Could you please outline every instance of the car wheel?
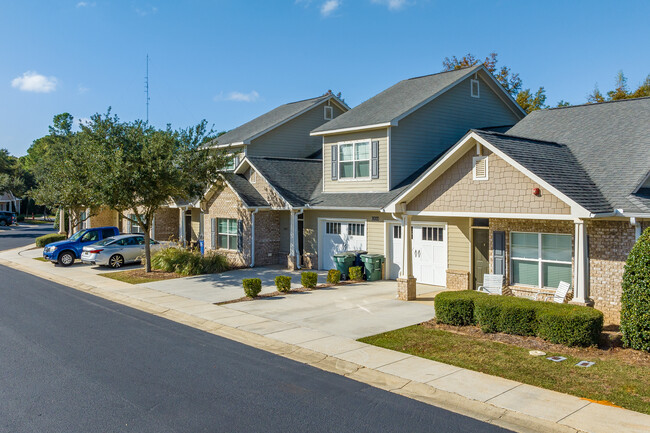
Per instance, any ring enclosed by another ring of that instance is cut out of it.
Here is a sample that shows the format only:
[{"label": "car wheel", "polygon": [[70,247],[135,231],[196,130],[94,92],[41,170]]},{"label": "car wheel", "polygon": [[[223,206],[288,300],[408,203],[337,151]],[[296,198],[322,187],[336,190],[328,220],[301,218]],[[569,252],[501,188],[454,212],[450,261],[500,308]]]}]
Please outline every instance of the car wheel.
[{"label": "car wheel", "polygon": [[0,220],[0,226],[5,226],[7,225],[5,220]]},{"label": "car wheel", "polygon": [[117,254],[112,256],[111,256],[109,260],[109,266],[112,268],[120,268],[124,263],[124,259],[121,255]]},{"label": "car wheel", "polygon": [[69,266],[73,264],[75,259],[74,255],[69,251],[64,251],[59,255],[58,259],[58,263],[63,266],[65,267]]}]

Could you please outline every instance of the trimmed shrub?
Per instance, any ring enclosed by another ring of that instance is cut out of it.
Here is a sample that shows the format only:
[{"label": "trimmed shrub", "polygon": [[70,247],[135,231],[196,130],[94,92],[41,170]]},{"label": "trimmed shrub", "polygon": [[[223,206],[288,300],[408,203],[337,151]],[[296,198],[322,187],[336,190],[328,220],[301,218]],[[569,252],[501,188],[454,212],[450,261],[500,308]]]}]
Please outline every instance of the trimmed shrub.
[{"label": "trimmed shrub", "polygon": [[483,332],[490,333],[498,332],[500,327],[501,307],[501,297],[493,296],[488,295],[475,300],[474,305],[474,319],[476,324],[480,327]]},{"label": "trimmed shrub", "polygon": [[474,301],[478,298],[487,298],[489,295],[471,290],[462,290],[464,291],[445,292],[439,293],[434,300],[434,305],[437,322],[458,326],[462,326],[474,324]]},{"label": "trimmed shrub", "polygon": [[360,281],[363,280],[363,268],[360,266],[354,266],[349,268],[349,276],[350,280],[356,281]]},{"label": "trimmed shrub", "polygon": [[16,219],[17,222],[24,222],[25,220],[25,215],[18,215]]},{"label": "trimmed shrub", "polygon": [[333,284],[338,284],[340,281],[341,277],[341,273],[339,270],[335,269],[331,269],[328,271],[327,278],[327,282]]},{"label": "trimmed shrub", "polygon": [[589,307],[561,304],[555,304],[545,303],[540,305],[536,312],[537,320],[537,336],[553,343],[563,344],[569,346],[586,346],[597,345],[602,331],[603,323],[603,313],[597,310]]},{"label": "trimmed shrub", "polygon": [[302,272],[301,275],[301,283],[303,287],[311,289],[315,288],[317,284],[317,278],[318,276],[316,272]]},{"label": "trimmed shrub", "polygon": [[245,293],[247,297],[254,298],[258,296],[261,291],[262,287],[261,279],[257,278],[251,278],[249,279],[243,279],[242,282]]},{"label": "trimmed shrub", "polygon": [[275,284],[279,292],[285,293],[289,292],[291,289],[291,276],[276,276],[275,279]]},{"label": "trimmed shrub", "polygon": [[152,255],[151,262],[152,268],[168,272],[174,272],[186,276],[210,273],[222,272],[229,269],[228,262],[226,257],[217,253],[209,253],[204,256],[197,252],[175,247],[170,247],[158,251]]},{"label": "trimmed shrub", "polygon": [[641,235],[632,249],[627,259],[623,275],[621,305],[621,331],[623,335],[622,340],[625,346],[638,350],[650,351],[650,228],[648,228]]},{"label": "trimmed shrub", "polygon": [[41,236],[36,238],[35,241],[37,247],[43,247],[46,245],[50,243],[59,241],[67,239],[67,237],[65,234],[51,233],[53,234],[49,234]]}]

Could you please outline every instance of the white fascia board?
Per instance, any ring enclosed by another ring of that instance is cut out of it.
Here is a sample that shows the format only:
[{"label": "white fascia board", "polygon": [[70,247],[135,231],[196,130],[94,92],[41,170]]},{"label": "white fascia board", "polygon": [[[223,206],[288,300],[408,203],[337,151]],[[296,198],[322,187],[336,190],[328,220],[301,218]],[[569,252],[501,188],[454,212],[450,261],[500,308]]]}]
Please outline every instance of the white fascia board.
[{"label": "white fascia board", "polygon": [[547,220],[568,220],[572,221],[576,219],[576,215],[570,214],[535,214],[513,213],[499,213],[479,212],[429,211],[407,211],[405,214],[415,216],[422,216],[443,217],[447,218],[454,217],[487,218],[512,219],[524,219]]},{"label": "white fascia board", "polygon": [[374,212],[382,210],[379,208],[354,207],[345,207],[323,206],[310,206],[305,208],[305,211],[312,210],[325,210],[348,211],[372,211]]},{"label": "white fascia board", "polygon": [[310,132],[310,136],[317,136],[332,135],[350,132],[365,131],[365,130],[378,129],[384,128],[397,125],[392,122],[385,122],[383,123],[354,127],[345,128],[315,132]]},{"label": "white fascia board", "polygon": [[209,146],[209,148],[217,149],[220,148],[239,147],[249,144],[249,141],[242,141],[238,142],[234,142],[230,143],[218,144],[213,146]]},{"label": "white fascia board", "polygon": [[248,168],[251,164],[247,157],[245,155],[244,159],[243,157],[237,167],[233,170],[233,174],[243,174]]},{"label": "white fascia board", "polygon": [[528,113],[519,105],[513,97],[494,76],[486,69],[484,65],[480,65],[482,67],[478,69],[485,71],[486,75],[490,77],[492,83],[500,89],[502,95],[505,95],[507,100],[514,106],[516,114],[521,115],[521,118],[525,117]]},{"label": "white fascia board", "polygon": [[227,187],[234,193],[239,200],[243,206],[244,208],[249,209],[249,207],[238,193],[227,180],[224,179],[224,182]]},{"label": "white fascia board", "polygon": [[251,161],[246,158],[244,160],[256,171],[257,175],[261,177],[278,197],[280,197],[285,204],[285,209],[290,209],[288,210],[294,209],[291,205],[277,190],[262,173]]}]

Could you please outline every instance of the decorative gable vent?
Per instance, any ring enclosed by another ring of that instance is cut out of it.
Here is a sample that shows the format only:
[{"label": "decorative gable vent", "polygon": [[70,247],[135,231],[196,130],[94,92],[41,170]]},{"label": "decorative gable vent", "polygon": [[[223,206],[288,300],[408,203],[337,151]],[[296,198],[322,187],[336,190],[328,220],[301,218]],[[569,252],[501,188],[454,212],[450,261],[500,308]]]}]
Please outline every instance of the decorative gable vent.
[{"label": "decorative gable vent", "polygon": [[475,98],[479,98],[480,96],[480,84],[478,80],[476,79],[472,79],[471,81],[470,79],[471,87],[471,96]]},{"label": "decorative gable vent", "polygon": [[474,156],[473,159],[473,180],[488,180],[488,169],[487,156]]},{"label": "decorative gable vent", "polygon": [[332,106],[324,106],[324,119],[327,120],[332,120],[334,117],[334,111]]}]

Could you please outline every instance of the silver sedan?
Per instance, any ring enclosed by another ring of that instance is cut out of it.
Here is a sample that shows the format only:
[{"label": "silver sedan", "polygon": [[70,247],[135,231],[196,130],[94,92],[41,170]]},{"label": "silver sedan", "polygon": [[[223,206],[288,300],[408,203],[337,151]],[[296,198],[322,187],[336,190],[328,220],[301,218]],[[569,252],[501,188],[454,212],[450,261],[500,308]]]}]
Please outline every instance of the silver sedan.
[{"label": "silver sedan", "polygon": [[[143,235],[138,235],[128,234],[110,237],[91,245],[83,247],[81,258],[83,263],[105,266],[109,266],[113,268],[119,268],[127,263],[139,262],[144,256],[145,239]],[[162,247],[160,243],[152,239],[150,239],[150,246],[152,253],[156,251]]]}]

